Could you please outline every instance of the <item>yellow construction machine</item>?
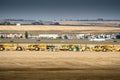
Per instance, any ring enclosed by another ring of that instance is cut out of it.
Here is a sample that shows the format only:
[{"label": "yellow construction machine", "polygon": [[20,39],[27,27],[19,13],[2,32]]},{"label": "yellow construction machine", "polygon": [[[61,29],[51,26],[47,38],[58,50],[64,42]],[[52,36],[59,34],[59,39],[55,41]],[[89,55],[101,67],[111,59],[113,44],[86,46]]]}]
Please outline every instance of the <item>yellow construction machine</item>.
[{"label": "yellow construction machine", "polygon": [[57,46],[52,45],[40,44],[30,44],[26,46],[24,46],[24,50],[37,51],[47,51],[45,50],[50,51],[57,51],[58,47],[57,49]]},{"label": "yellow construction machine", "polygon": [[87,47],[87,43],[86,45],[80,45],[79,48],[80,51],[90,51],[90,47],[88,45]]},{"label": "yellow construction machine", "polygon": [[65,45],[61,45],[57,48],[61,51],[79,51],[79,46],[74,44],[69,44],[71,45],[67,44],[63,44]]},{"label": "yellow construction machine", "polygon": [[22,51],[24,49],[22,47],[17,44],[0,44],[0,51],[2,51],[7,50],[5,51],[13,50]]},{"label": "yellow construction machine", "polygon": [[46,50],[46,45],[44,44],[30,44],[26,46],[24,46],[24,50],[28,50],[33,51],[33,50],[37,51],[41,51]]},{"label": "yellow construction machine", "polygon": [[97,52],[101,51],[104,52],[109,51],[113,51],[114,49],[113,45],[97,45],[91,48],[93,52],[94,51],[99,51]]},{"label": "yellow construction machine", "polygon": [[120,45],[114,45],[114,50],[116,51],[120,51]]}]

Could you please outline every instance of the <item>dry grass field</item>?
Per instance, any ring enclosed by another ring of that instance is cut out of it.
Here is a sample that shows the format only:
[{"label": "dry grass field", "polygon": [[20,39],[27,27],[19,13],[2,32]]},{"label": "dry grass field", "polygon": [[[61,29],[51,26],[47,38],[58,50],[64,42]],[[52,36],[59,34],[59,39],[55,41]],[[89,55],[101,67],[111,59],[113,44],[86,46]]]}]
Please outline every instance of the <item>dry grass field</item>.
[{"label": "dry grass field", "polygon": [[102,80],[120,80],[120,53],[118,52],[87,52],[89,51],[83,52],[52,52],[42,51],[38,52],[32,51],[2,51],[4,52],[0,52],[0,80]]},{"label": "dry grass field", "polygon": [[63,31],[67,30],[70,31],[68,30],[76,31],[74,30],[85,31],[120,31],[120,28],[114,27],[109,27],[95,26],[62,26],[48,25],[25,25],[23,26],[0,26],[0,30],[12,30],[25,31],[41,30],[46,31],[53,30],[57,31],[55,30],[63,30]]},{"label": "dry grass field", "polygon": [[114,26],[120,24],[120,21],[59,21],[60,24],[65,25],[67,24],[72,25],[82,25],[95,24],[99,24],[109,26]]}]

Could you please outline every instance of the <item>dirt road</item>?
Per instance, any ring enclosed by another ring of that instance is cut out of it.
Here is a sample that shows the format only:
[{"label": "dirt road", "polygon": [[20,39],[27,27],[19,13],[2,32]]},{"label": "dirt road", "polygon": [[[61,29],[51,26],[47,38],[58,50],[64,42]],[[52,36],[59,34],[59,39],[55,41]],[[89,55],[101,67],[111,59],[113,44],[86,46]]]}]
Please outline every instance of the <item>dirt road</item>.
[{"label": "dirt road", "polygon": [[51,52],[37,51],[39,52],[31,51],[20,51],[22,52],[16,51],[2,51],[4,52],[0,52],[0,80],[102,80],[119,80],[120,78],[120,53],[118,52]]}]

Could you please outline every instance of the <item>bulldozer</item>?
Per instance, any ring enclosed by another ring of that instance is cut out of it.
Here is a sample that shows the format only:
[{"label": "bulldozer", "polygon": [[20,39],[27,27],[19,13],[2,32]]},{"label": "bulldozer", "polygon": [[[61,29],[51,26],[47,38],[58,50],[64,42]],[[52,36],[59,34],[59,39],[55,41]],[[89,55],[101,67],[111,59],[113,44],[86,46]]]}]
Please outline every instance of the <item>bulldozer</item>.
[{"label": "bulldozer", "polygon": [[22,51],[24,49],[22,47],[17,44],[0,44],[0,51],[4,51],[4,50],[8,51],[13,50]]}]

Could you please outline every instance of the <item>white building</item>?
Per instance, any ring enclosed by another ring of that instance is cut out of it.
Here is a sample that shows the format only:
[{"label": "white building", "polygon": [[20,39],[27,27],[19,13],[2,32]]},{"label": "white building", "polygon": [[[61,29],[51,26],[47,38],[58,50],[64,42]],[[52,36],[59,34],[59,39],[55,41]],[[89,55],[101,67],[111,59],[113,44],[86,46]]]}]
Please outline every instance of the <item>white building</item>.
[{"label": "white building", "polygon": [[59,37],[59,35],[57,34],[39,34],[39,38],[48,38],[55,39]]},{"label": "white building", "polygon": [[21,24],[20,23],[16,23],[16,26],[21,26]]},{"label": "white building", "polygon": [[89,41],[105,41],[107,39],[102,38],[98,38],[100,39],[96,38],[92,39],[93,38],[89,39]]},{"label": "white building", "polygon": [[85,39],[85,34],[78,34],[76,35],[77,39]]}]

